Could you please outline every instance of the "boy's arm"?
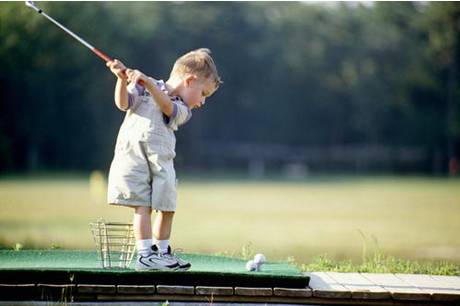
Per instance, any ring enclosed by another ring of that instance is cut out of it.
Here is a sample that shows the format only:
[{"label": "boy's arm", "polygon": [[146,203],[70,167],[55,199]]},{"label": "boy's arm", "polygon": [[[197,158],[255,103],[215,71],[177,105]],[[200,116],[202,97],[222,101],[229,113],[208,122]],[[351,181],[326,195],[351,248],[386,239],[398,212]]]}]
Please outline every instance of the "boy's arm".
[{"label": "boy's arm", "polygon": [[173,103],[171,102],[171,98],[162,91],[150,80],[147,82],[145,82],[145,87],[149,92],[152,96],[154,100],[158,105],[163,113],[167,116],[169,117],[172,115],[173,111]]},{"label": "boy's arm", "polygon": [[115,88],[114,97],[115,103],[118,108],[123,111],[126,111],[129,107],[127,85],[127,79],[119,78],[118,77],[117,82]]},{"label": "boy's arm", "polygon": [[126,73],[128,77],[128,81],[137,83],[141,80],[144,84],[145,89],[147,89],[153,98],[160,108],[163,114],[169,117],[173,114],[174,107],[171,101],[169,96],[162,91],[144,74],[138,70],[126,69]]},{"label": "boy's arm", "polygon": [[120,110],[125,111],[129,108],[129,103],[127,87],[128,82],[127,77],[125,73],[126,68],[123,63],[115,59],[114,61],[107,62],[105,66],[109,67],[112,72],[117,78],[117,82],[115,87],[114,96],[115,104]]}]

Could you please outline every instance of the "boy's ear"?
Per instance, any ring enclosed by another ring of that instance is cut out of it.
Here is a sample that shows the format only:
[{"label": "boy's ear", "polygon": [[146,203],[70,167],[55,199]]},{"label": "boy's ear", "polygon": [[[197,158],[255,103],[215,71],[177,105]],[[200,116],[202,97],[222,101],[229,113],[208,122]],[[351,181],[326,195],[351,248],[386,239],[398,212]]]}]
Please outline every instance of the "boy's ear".
[{"label": "boy's ear", "polygon": [[197,76],[192,74],[188,75],[187,75],[184,80],[186,87],[190,86],[193,81],[197,79]]}]

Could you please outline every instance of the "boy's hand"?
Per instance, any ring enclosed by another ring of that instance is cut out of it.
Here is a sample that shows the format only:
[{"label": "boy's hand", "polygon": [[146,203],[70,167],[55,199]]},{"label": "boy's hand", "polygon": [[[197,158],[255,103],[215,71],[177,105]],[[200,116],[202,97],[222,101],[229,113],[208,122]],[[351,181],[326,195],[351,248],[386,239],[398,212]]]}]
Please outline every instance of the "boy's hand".
[{"label": "boy's hand", "polygon": [[142,85],[147,83],[149,80],[147,76],[140,71],[138,70],[126,69],[126,73],[128,82],[133,83],[138,83]]},{"label": "boy's hand", "polygon": [[107,62],[105,66],[109,67],[112,73],[117,76],[117,78],[124,80],[127,80],[128,78],[125,72],[127,70],[124,64],[116,59],[115,60]]}]

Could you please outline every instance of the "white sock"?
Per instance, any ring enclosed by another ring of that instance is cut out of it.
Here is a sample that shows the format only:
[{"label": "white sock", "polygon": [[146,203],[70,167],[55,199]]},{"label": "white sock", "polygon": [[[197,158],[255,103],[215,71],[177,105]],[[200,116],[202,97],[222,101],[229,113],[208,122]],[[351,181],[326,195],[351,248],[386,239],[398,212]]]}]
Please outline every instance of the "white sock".
[{"label": "white sock", "polygon": [[144,240],[138,240],[137,239],[136,244],[138,255],[142,256],[146,256],[148,255],[152,252],[151,248],[153,244],[153,240],[151,239],[146,239]]},{"label": "white sock", "polygon": [[169,244],[169,240],[157,240],[156,244],[159,250],[160,254],[164,254],[167,253]]}]

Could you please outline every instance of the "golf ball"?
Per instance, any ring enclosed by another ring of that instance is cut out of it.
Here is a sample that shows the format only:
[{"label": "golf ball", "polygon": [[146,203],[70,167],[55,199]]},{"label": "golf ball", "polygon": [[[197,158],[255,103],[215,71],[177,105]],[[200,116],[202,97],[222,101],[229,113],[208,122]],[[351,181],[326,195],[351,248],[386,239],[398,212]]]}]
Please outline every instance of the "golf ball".
[{"label": "golf ball", "polygon": [[257,265],[253,260],[249,260],[246,264],[246,270],[249,271],[256,271],[257,269]]},{"label": "golf ball", "polygon": [[264,264],[266,261],[266,257],[262,254],[256,254],[253,261],[258,265]]}]

